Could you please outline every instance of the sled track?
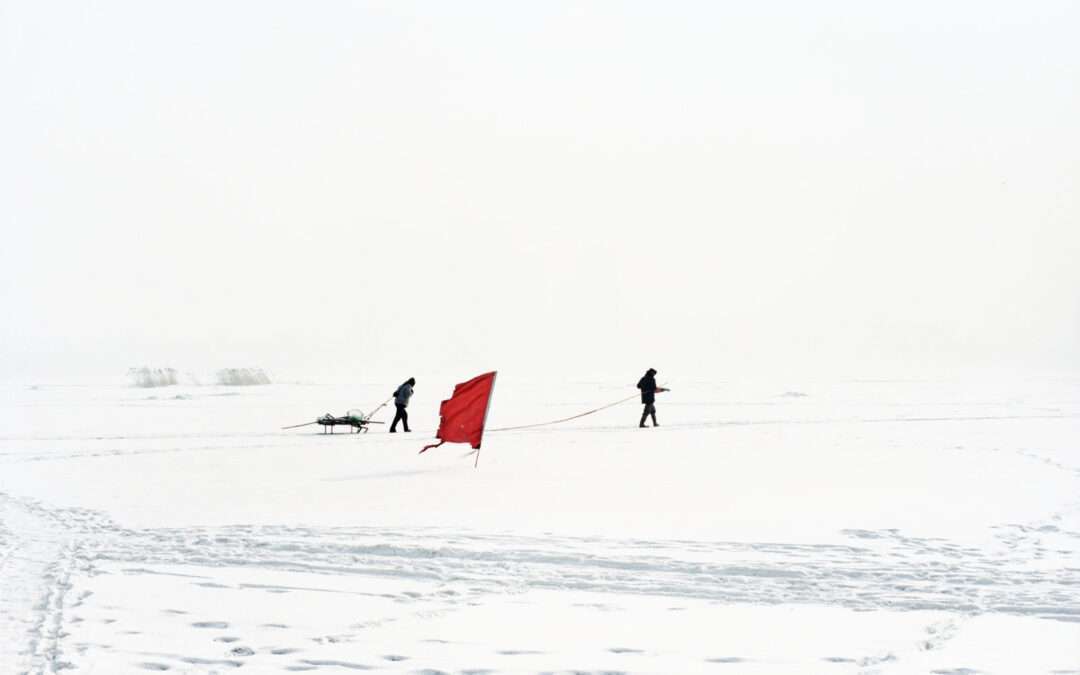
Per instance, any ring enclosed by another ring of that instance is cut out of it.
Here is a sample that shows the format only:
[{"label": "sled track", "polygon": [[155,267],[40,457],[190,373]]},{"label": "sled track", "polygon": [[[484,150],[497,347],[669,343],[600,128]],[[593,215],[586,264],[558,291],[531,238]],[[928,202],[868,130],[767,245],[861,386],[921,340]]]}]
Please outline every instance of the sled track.
[{"label": "sled track", "polygon": [[70,665],[64,658],[63,647],[65,612],[75,570],[87,567],[77,537],[78,531],[64,526],[64,518],[39,506],[0,493],[0,520],[4,521],[0,534],[3,550],[0,554],[0,571],[3,575],[3,593],[0,597],[0,638],[0,664],[3,672],[25,673],[34,675],[59,672]]},{"label": "sled track", "polygon": [[277,526],[237,526],[213,528],[122,529],[102,515],[83,509],[50,509],[32,501],[2,497],[41,522],[51,521],[62,537],[55,537],[54,556],[43,577],[48,581],[42,608],[52,615],[63,614],[63,590],[73,567],[92,561],[121,562],[130,573],[138,573],[140,565],[187,565],[211,568],[259,568],[327,574],[362,574],[465,583],[492,593],[537,588],[679,596],[758,604],[807,603],[835,605],[857,609],[936,609],[1033,615],[1080,622],[1080,565],[1045,571],[1031,563],[1052,556],[1064,548],[1080,550],[1080,534],[1053,525],[1057,516],[1042,524],[1011,523],[997,527],[999,546],[994,550],[964,546],[939,539],[907,537],[897,530],[844,530],[851,544],[833,545],[623,539],[617,540],[585,537],[500,535],[449,532],[443,529],[319,528]]},{"label": "sled track", "polygon": [[[936,648],[956,632],[956,622],[987,612],[1080,623],[1080,565],[1045,568],[1038,561],[1061,558],[1064,550],[1080,552],[1080,534],[1057,526],[1063,513],[1039,523],[1007,523],[997,528],[997,546],[974,548],[939,539],[909,537],[896,530],[845,530],[848,543],[823,545],[764,542],[721,542],[484,534],[437,529],[325,528],[286,526],[127,529],[91,510],[57,508],[0,493],[0,569],[6,577],[5,589],[24,588],[27,593],[0,597],[0,615],[16,621],[1,628],[23,638],[0,654],[3,672],[38,674],[62,672],[78,659],[78,647],[65,643],[68,622],[81,620],[71,610],[86,601],[88,592],[72,597],[79,576],[105,571],[136,577],[165,574],[181,583],[212,590],[260,589],[272,593],[305,592],[345,593],[334,580],[346,575],[422,580],[422,593],[391,583],[395,591],[379,596],[414,608],[417,616],[432,617],[498,595],[513,595],[535,590],[567,590],[613,595],[635,594],[728,604],[776,605],[793,604],[825,605],[860,610],[945,610],[956,619],[928,628],[927,649]],[[302,572],[303,586],[266,585],[257,571]],[[342,633],[321,637],[328,643],[356,640],[377,623],[342,626]],[[252,571],[251,582],[243,582],[245,569]],[[312,582],[313,576],[324,575],[327,583]]]}]

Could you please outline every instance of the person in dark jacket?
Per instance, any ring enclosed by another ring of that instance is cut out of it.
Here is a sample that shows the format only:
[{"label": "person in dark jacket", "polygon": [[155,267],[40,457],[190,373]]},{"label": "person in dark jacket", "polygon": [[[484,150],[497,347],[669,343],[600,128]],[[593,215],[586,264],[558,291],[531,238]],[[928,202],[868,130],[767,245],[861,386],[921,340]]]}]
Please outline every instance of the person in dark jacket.
[{"label": "person in dark jacket", "polygon": [[397,424],[400,420],[403,425],[403,432],[410,432],[406,408],[413,393],[413,388],[415,384],[415,379],[411,377],[400,385],[393,394],[396,413],[389,430],[390,433],[395,433]]},{"label": "person in dark jacket", "polygon": [[650,416],[654,427],[658,426],[654,402],[655,402],[655,393],[667,391],[665,388],[658,387],[655,380],[656,370],[651,367],[639,381],[637,386],[641,391],[641,401],[644,405],[644,409],[638,426],[642,428],[646,427],[645,421]]}]

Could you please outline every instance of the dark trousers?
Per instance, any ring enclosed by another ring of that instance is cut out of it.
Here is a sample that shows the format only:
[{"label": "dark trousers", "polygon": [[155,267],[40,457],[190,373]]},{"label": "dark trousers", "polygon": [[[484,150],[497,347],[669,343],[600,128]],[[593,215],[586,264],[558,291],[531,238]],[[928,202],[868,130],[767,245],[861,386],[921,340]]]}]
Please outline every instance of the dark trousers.
[{"label": "dark trousers", "polygon": [[390,428],[390,432],[395,432],[397,423],[401,421],[405,432],[409,432],[408,419],[407,411],[405,406],[395,404],[396,409],[396,413]]},{"label": "dark trousers", "polygon": [[653,403],[646,403],[638,426],[645,426],[646,419],[651,416],[653,426],[658,426],[655,407]]}]

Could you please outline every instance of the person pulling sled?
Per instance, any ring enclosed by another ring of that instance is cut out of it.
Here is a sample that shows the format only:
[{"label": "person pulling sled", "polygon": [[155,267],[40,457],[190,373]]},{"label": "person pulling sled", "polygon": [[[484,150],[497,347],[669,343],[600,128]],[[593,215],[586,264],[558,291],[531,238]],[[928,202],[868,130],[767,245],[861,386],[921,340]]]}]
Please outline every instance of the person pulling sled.
[{"label": "person pulling sled", "polygon": [[415,384],[415,379],[411,377],[399,386],[393,394],[396,413],[389,430],[390,433],[395,433],[398,422],[402,422],[404,432],[410,432],[406,408],[413,393],[413,388]]}]

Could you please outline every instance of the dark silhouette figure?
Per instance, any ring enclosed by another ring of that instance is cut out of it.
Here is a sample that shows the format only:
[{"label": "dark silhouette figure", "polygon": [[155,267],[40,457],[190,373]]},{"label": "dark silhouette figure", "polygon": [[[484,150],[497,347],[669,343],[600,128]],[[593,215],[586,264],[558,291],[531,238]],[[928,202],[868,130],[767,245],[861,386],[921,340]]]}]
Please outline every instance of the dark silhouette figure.
[{"label": "dark silhouette figure", "polygon": [[655,379],[657,371],[651,367],[639,381],[637,386],[641,391],[641,401],[644,405],[644,409],[638,426],[642,428],[646,427],[645,421],[650,416],[654,427],[658,426],[655,407],[655,393],[668,390],[657,386]]},{"label": "dark silhouette figure", "polygon": [[396,413],[389,430],[390,433],[395,433],[397,422],[402,422],[404,432],[410,432],[408,424],[408,417],[406,409],[413,392],[413,388],[415,384],[415,379],[411,377],[400,385],[393,394]]}]

